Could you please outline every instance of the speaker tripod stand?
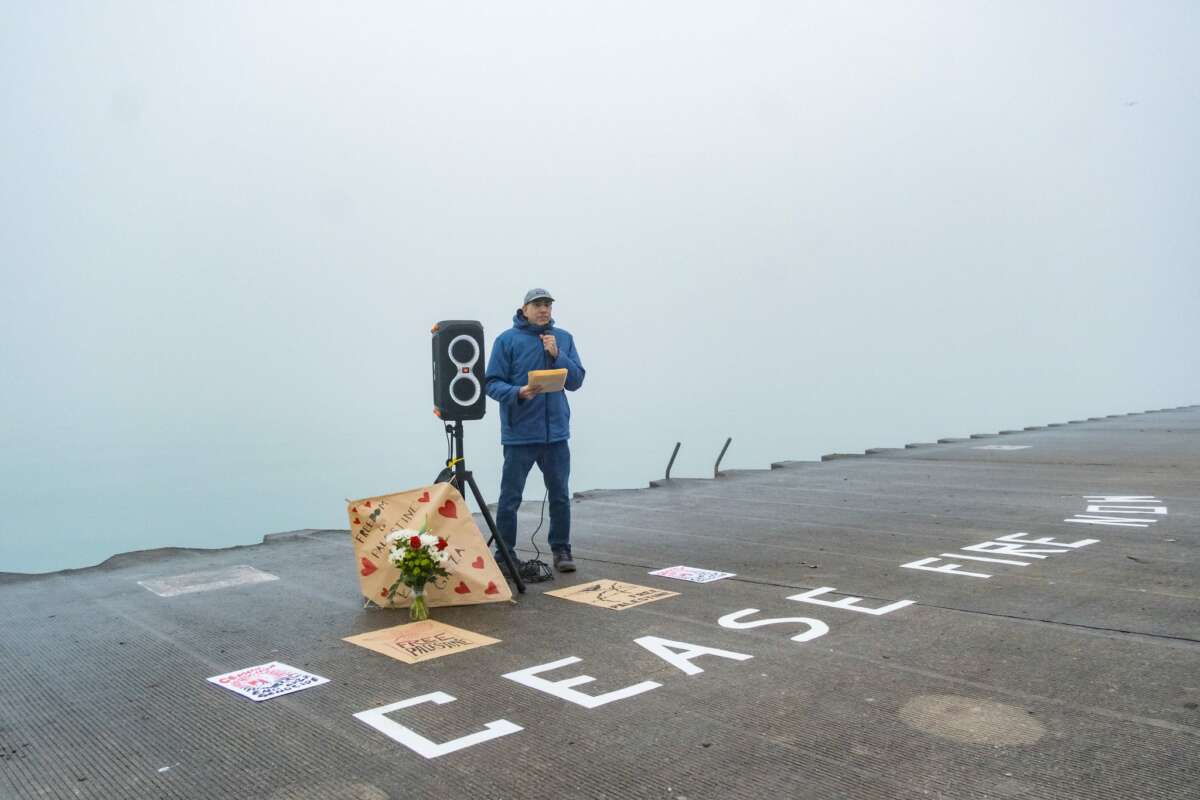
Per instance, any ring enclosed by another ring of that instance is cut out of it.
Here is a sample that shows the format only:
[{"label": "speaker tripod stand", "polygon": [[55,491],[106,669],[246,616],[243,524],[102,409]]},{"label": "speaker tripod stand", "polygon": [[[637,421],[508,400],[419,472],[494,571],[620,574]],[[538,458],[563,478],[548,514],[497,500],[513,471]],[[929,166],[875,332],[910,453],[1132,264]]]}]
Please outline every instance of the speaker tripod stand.
[{"label": "speaker tripod stand", "polygon": [[450,482],[465,499],[469,487],[491,533],[487,546],[495,545],[507,565],[509,574],[517,586],[519,593],[525,593],[526,588],[521,576],[519,565],[510,547],[498,533],[494,520],[471,471],[467,469],[463,452],[463,428],[461,420],[444,423],[447,434],[453,436],[453,447],[445,468],[435,482]]}]

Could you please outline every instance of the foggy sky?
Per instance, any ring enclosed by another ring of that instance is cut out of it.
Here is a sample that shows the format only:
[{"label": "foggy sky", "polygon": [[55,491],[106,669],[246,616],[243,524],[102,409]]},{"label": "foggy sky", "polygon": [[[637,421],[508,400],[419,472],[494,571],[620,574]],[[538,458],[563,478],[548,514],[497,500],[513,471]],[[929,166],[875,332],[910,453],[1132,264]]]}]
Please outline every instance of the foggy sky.
[{"label": "foggy sky", "polygon": [[[302,527],[346,527],[343,500],[427,484],[445,456],[441,428],[431,414],[428,328],[437,319],[481,319],[490,341],[506,327],[526,288],[543,285],[556,296],[555,320],[574,334],[589,377],[573,402],[573,490],[640,486],[660,475],[675,441],[684,442],[675,475],[707,474],[726,436],[735,437],[724,466],[739,467],[1067,419],[1199,402],[1200,275],[1200,18],[1193,3],[138,3],[8,3],[0,13],[0,327],[0,571],[90,565],[117,551],[165,545],[224,546]],[[494,404],[485,421],[467,424],[468,458],[490,500],[497,499],[500,453]],[[542,497],[535,470],[526,497]]]}]

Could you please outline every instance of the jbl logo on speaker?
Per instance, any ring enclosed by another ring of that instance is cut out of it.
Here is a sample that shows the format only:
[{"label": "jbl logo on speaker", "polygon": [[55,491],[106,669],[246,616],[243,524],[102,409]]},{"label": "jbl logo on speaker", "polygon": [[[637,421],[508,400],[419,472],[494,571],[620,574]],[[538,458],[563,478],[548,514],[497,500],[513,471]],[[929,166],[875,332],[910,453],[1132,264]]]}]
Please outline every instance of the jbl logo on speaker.
[{"label": "jbl logo on speaker", "polygon": [[484,416],[486,408],[486,395],[484,389],[485,356],[483,327],[480,322],[467,320],[439,321],[432,329],[432,342],[434,413],[444,420],[477,420]]}]

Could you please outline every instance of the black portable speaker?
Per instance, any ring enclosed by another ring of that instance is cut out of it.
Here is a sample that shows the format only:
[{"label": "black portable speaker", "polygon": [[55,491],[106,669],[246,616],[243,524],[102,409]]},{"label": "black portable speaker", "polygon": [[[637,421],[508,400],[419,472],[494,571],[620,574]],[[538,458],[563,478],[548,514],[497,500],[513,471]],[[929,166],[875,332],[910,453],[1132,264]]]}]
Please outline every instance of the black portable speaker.
[{"label": "black portable speaker", "polygon": [[485,359],[483,326],[480,322],[468,320],[439,321],[432,329],[432,345],[434,413],[443,420],[477,420],[483,418],[486,408],[486,396],[484,386]]}]

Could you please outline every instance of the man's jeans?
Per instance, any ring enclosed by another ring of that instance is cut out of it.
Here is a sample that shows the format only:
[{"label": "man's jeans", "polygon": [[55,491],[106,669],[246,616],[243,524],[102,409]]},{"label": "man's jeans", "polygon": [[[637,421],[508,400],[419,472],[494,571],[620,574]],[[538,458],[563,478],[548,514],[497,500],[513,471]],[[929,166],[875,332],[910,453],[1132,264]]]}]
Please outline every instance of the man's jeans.
[{"label": "man's jeans", "polygon": [[548,493],[550,523],[548,541],[552,550],[570,547],[570,500],[568,486],[570,467],[570,453],[567,440],[549,444],[519,445],[504,445],[504,458],[500,494],[496,517],[497,531],[510,548],[516,547],[517,511],[521,503],[525,483],[532,466],[536,463],[542,473]]}]

